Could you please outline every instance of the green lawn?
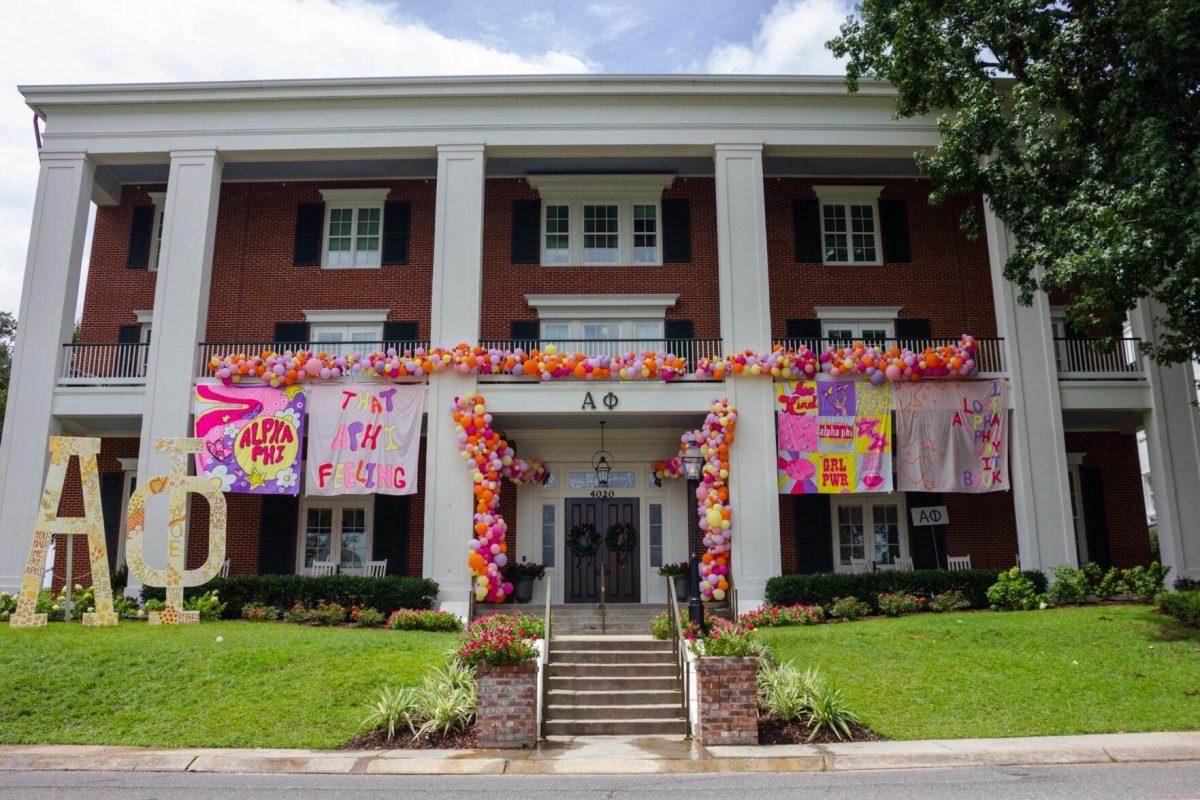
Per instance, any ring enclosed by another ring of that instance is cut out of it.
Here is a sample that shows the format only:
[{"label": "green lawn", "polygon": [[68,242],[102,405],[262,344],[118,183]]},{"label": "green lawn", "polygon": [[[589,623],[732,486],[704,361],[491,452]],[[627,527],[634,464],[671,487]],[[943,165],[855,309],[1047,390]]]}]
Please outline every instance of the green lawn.
[{"label": "green lawn", "polygon": [[1200,729],[1200,630],[1186,628],[1146,606],[1100,606],[1026,612],[929,614],[800,628],[763,629],[759,634],[782,660],[793,659],[798,666],[817,666],[845,692],[850,705],[878,734],[897,739],[984,737]]},{"label": "green lawn", "polygon": [[160,628],[124,621],[115,629],[86,629],[77,624],[52,624],[48,629],[14,630],[0,623],[0,743],[78,743],[165,746],[244,747],[338,747],[357,734],[366,704],[381,685],[413,682],[430,665],[441,662],[455,638],[450,634],[231,622]]}]

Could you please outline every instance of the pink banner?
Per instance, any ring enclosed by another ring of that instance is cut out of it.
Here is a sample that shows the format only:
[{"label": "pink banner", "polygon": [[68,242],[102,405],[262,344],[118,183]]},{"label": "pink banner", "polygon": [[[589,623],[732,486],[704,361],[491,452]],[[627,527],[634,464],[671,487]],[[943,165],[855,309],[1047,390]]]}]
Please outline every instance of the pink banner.
[{"label": "pink banner", "polygon": [[898,489],[905,491],[975,493],[1007,490],[1009,486],[1007,430],[1007,385],[1002,380],[961,382],[937,381],[897,384],[894,389],[897,418],[897,455]]}]

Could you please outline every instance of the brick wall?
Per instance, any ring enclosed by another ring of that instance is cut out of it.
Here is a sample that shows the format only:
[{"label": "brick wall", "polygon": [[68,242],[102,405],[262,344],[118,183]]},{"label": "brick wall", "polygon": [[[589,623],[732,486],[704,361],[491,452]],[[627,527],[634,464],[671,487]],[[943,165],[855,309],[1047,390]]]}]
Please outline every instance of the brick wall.
[{"label": "brick wall", "polygon": [[[814,306],[902,306],[901,317],[930,319],[934,336],[957,336],[966,332],[978,337],[993,337],[997,335],[985,238],[972,242],[959,227],[959,215],[972,201],[954,200],[935,208],[926,202],[933,185],[924,179],[845,179],[766,178],[765,190],[773,336],[784,337],[787,318],[814,318]],[[867,267],[837,267],[795,262],[792,214],[792,199],[815,197],[812,185],[851,184],[883,185],[881,199],[905,199],[909,223],[912,263]]]},{"label": "brick wall", "polygon": [[756,660],[747,658],[701,658],[696,663],[698,722],[696,733],[697,739],[704,745],[758,745],[758,716],[756,694]]},{"label": "brick wall", "polygon": [[476,728],[478,747],[487,749],[528,748],[535,746],[537,739],[537,676],[539,667],[537,660],[528,660],[516,665],[492,667],[484,666],[477,667],[477,685],[478,705],[476,715]]},{"label": "brick wall", "polygon": [[1067,431],[1065,435],[1067,453],[1085,453],[1081,464],[1099,468],[1104,494],[1104,502],[1109,534],[1110,557],[1114,566],[1125,567],[1149,563],[1152,558],[1141,477],[1141,471],[1135,435],[1116,432],[1101,432]]},{"label": "brick wall", "polygon": [[483,276],[484,294],[481,323],[481,338],[508,338],[511,320],[537,320],[537,313],[526,304],[525,293],[663,293],[680,295],[676,305],[666,311],[666,317],[694,320],[696,337],[705,338],[720,336],[715,199],[714,181],[710,178],[677,178],[662,196],[690,200],[692,248],[691,263],[654,266],[559,267],[511,263],[512,201],[537,198],[539,194],[520,178],[488,179],[486,188],[484,216]]}]

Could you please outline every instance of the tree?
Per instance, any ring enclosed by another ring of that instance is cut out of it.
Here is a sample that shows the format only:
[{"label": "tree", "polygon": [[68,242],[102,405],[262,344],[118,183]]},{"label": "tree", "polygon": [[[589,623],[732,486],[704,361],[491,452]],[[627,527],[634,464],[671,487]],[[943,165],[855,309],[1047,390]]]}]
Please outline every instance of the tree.
[{"label": "tree", "polygon": [[13,341],[16,329],[16,318],[12,313],[0,310],[0,425],[2,422],[7,402],[7,397],[10,378]]},{"label": "tree", "polygon": [[[857,17],[850,17],[828,46],[838,57],[848,57],[846,83],[855,92],[862,77],[886,78],[898,89],[897,114],[901,118],[939,112],[940,145],[931,153],[916,155],[920,168],[936,183],[930,201],[937,204],[951,195],[984,195],[1016,241],[1004,270],[1027,304],[1035,291],[1069,291],[1068,322],[1076,329],[1118,337],[1128,313],[1143,296],[1161,301],[1166,332],[1146,350],[1164,364],[1192,359],[1200,345],[1200,1],[1118,0],[1047,2],[1032,0],[861,0]],[[980,219],[969,211],[962,223],[974,236],[980,232]]]}]

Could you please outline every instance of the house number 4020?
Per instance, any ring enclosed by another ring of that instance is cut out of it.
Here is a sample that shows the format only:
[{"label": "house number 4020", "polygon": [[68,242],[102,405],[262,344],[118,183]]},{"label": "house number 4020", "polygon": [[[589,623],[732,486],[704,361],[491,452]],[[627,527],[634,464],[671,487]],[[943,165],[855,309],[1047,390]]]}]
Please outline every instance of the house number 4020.
[{"label": "house number 4020", "polygon": [[590,492],[590,496],[594,499],[606,499],[615,497],[615,491],[611,489],[595,489]]}]

